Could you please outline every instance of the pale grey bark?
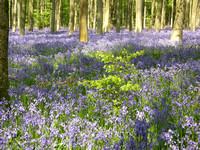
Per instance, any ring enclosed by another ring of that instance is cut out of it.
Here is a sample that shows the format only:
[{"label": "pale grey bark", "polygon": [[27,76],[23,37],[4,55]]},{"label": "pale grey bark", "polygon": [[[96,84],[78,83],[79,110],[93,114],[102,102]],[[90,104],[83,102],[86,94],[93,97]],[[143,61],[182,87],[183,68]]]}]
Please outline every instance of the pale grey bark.
[{"label": "pale grey bark", "polygon": [[143,12],[142,7],[142,0],[136,0],[136,23],[135,32],[138,33],[136,32],[141,32],[142,30],[142,10]]},{"label": "pale grey bark", "polygon": [[183,27],[184,20],[185,6],[185,0],[180,0],[180,5],[177,5],[177,9],[176,7],[177,10],[174,22],[173,31],[171,37],[171,41],[182,41]]}]

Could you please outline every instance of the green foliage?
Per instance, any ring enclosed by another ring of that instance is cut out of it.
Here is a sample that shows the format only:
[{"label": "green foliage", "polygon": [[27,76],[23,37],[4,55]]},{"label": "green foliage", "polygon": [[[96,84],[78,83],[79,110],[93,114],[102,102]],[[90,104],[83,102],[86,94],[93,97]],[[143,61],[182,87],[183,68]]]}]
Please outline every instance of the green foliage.
[{"label": "green foliage", "polygon": [[[113,105],[113,109],[119,114],[119,111],[121,103],[116,100],[122,93],[131,90],[137,91],[135,90],[140,90],[140,86],[136,84],[133,84],[132,81],[126,79],[122,76],[136,73],[134,65],[129,63],[131,58],[139,56],[143,54],[143,51],[134,53],[132,54],[128,54],[127,50],[124,49],[121,56],[115,58],[111,53],[105,53],[104,51],[100,52],[98,50],[95,56],[96,58],[105,63],[104,67],[103,67],[109,74],[108,76],[104,75],[102,79],[98,80],[87,80],[80,82],[79,80],[78,85],[82,84],[83,86],[88,87],[92,89],[97,89],[98,91],[97,93],[102,95],[106,95],[106,97],[109,101],[110,102],[111,101]],[[95,99],[91,97],[94,95],[89,93],[88,98],[89,99],[95,102]],[[110,98],[109,95],[113,95]]]}]

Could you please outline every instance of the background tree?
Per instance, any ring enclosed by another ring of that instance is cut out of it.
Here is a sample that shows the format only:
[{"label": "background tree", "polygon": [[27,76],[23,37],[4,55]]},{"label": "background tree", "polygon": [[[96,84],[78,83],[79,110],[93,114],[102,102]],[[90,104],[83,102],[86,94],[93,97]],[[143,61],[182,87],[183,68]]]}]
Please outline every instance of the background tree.
[{"label": "background tree", "polygon": [[97,5],[97,0],[94,0],[94,11],[93,24],[93,31],[95,31],[96,25],[96,19]]},{"label": "background tree", "polygon": [[116,31],[118,34],[120,31],[120,0],[117,0],[117,7],[116,14],[117,18]]},{"label": "background tree", "polygon": [[75,12],[74,7],[74,0],[70,0],[70,14],[69,27],[69,34],[73,34],[74,30],[74,16]]},{"label": "background tree", "polygon": [[185,0],[180,0],[180,5],[177,5],[177,9],[176,7],[177,10],[175,18],[174,23],[173,31],[171,37],[171,41],[182,41],[183,27],[184,20],[185,6]]},{"label": "background tree", "polygon": [[10,107],[10,98],[7,89],[9,88],[8,71],[8,43],[9,25],[9,7],[8,0],[0,0],[0,100],[1,102],[3,97],[7,99],[5,100],[8,100],[8,104],[7,107]]},{"label": "background tree", "polygon": [[131,14],[132,10],[132,0],[129,0],[129,6],[128,4],[129,8],[129,13],[130,11],[129,18],[129,30],[131,33],[132,29],[132,12]]},{"label": "background tree", "polygon": [[98,4],[97,2],[98,14],[98,19],[97,23],[98,21],[97,26],[97,33],[95,34],[102,34],[103,19],[103,4],[102,0],[97,0]]},{"label": "background tree", "polygon": [[189,14],[190,10],[189,12],[190,6],[190,0],[186,0],[186,6],[184,20],[184,28],[185,30],[189,30]]},{"label": "background tree", "polygon": [[159,31],[161,30],[161,18],[162,10],[162,6],[163,0],[159,0],[158,3],[157,11],[156,16],[156,30]]},{"label": "background tree", "polygon": [[166,4],[167,0],[163,0],[162,9],[161,22],[161,29],[163,29],[165,25],[166,21],[165,23],[166,18],[165,20],[166,16]]},{"label": "background tree", "polygon": [[34,11],[33,6],[33,0],[29,0],[29,4],[28,17],[28,31],[33,31],[33,9]]},{"label": "background tree", "polygon": [[79,41],[82,42],[87,42],[88,40],[88,0],[80,0],[80,13],[79,28]]},{"label": "background tree", "polygon": [[12,22],[13,24],[12,20],[13,18],[11,17],[13,17],[12,13],[13,7],[13,1],[11,0],[9,0],[9,28],[12,29]]},{"label": "background tree", "polygon": [[19,35],[24,35],[25,33],[25,26],[26,12],[26,0],[21,0],[21,5],[20,9],[21,7],[20,14],[20,31]]},{"label": "background tree", "polygon": [[200,0],[193,0],[192,5],[192,14],[191,18],[192,16],[191,20],[192,18],[191,25],[191,31],[195,31],[196,29],[196,19],[197,11],[198,1]]},{"label": "background tree", "polygon": [[107,32],[108,30],[109,16],[110,10],[109,12],[110,8],[109,5],[110,0],[105,0],[105,14],[104,27],[104,31]]},{"label": "background tree", "polygon": [[13,24],[12,31],[12,32],[16,32],[17,18],[17,0],[13,0],[13,12],[12,10],[13,17],[13,21],[12,19],[13,23],[12,26]]},{"label": "background tree", "polygon": [[55,32],[55,0],[52,0],[52,8],[51,21],[51,32]]},{"label": "background tree", "polygon": [[143,12],[142,7],[142,0],[136,0],[136,25],[135,32],[141,32],[142,30],[142,10]]}]

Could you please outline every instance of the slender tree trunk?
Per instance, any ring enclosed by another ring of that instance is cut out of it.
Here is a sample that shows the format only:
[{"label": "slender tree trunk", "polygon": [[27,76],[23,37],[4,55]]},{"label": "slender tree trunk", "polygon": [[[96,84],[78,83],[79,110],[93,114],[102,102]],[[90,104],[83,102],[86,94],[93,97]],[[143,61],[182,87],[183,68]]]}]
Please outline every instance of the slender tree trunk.
[{"label": "slender tree trunk", "polygon": [[97,0],[94,0],[94,15],[93,19],[94,17],[93,24],[93,31],[95,31],[96,27],[96,19],[97,5]]},{"label": "slender tree trunk", "polygon": [[13,10],[13,23],[12,32],[16,32],[17,18],[17,0],[13,0],[13,7],[14,5]]},{"label": "slender tree trunk", "polygon": [[191,31],[195,31],[196,29],[196,18],[197,12],[198,0],[193,0],[192,9],[192,16],[191,27]]},{"label": "slender tree trunk", "polygon": [[116,31],[118,33],[120,33],[120,0],[117,0],[117,7],[116,14],[117,18]]},{"label": "slender tree trunk", "polygon": [[161,23],[161,29],[163,29],[166,23],[165,21],[166,19],[165,20],[166,16],[166,4],[167,0],[163,0],[162,10]]},{"label": "slender tree trunk", "polygon": [[79,41],[82,42],[87,42],[88,40],[88,24],[87,26],[88,20],[88,0],[80,0],[80,11],[79,15],[80,14],[79,29]]},{"label": "slender tree trunk", "polygon": [[98,15],[97,28],[97,33],[95,34],[102,34],[103,19],[103,4],[102,0],[97,0],[98,4],[97,2],[98,11]]},{"label": "slender tree trunk", "polygon": [[185,15],[184,19],[185,17],[184,22],[184,26],[185,30],[189,30],[189,14],[190,4],[190,0],[186,0],[186,7],[185,11]]},{"label": "slender tree trunk", "polygon": [[18,24],[18,28],[20,28],[20,19],[21,21],[20,17],[21,5],[20,3],[22,2],[20,2],[21,0],[17,0],[17,6],[18,4],[17,10]]},{"label": "slender tree trunk", "polygon": [[77,9],[77,0],[75,0],[74,3],[75,10],[74,13],[75,11],[74,18],[74,30],[76,30],[78,22],[78,18]]},{"label": "slender tree trunk", "polygon": [[128,4],[129,8],[129,13],[130,11],[129,18],[129,32],[132,32],[132,12],[131,14],[132,10],[132,0],[129,0],[129,6]]},{"label": "slender tree trunk", "polygon": [[92,27],[93,23],[92,25],[93,19],[93,14],[92,16],[93,12],[93,0],[88,0],[90,1],[89,6],[89,20],[90,20],[89,24],[89,28],[93,28]]},{"label": "slender tree trunk", "polygon": [[33,31],[33,0],[29,0],[29,6],[28,19],[28,31]]},{"label": "slender tree trunk", "polygon": [[130,28],[128,27],[129,23],[128,25],[129,16],[128,13],[129,15],[129,6],[128,5],[129,1],[128,3],[129,0],[124,1],[126,2],[125,9],[125,24],[126,28]]},{"label": "slender tree trunk", "polygon": [[134,26],[134,9],[135,11],[134,5],[135,7],[134,2],[136,0],[132,0],[132,9],[131,13],[132,19],[132,29]]},{"label": "slender tree trunk", "polygon": [[196,26],[199,26],[200,20],[199,22],[200,16],[200,0],[198,3],[197,9],[196,22]]},{"label": "slender tree trunk", "polygon": [[8,101],[7,108],[10,108],[10,98],[7,90],[9,89],[8,71],[8,44],[9,26],[9,5],[8,0],[0,0],[0,100],[1,102],[3,97],[4,98]]},{"label": "slender tree trunk", "polygon": [[13,17],[12,13],[13,9],[13,5],[12,0],[9,0],[10,5],[9,8],[10,6],[9,10],[9,14],[10,12],[9,17],[9,28],[12,29],[12,22],[13,24],[12,17]]},{"label": "slender tree trunk", "polygon": [[109,16],[109,1],[111,0],[106,0],[105,7],[105,18],[104,31],[107,32],[108,30]]},{"label": "slender tree trunk", "polygon": [[172,25],[173,23],[172,28],[173,28],[175,20],[176,13],[176,9],[177,5],[176,4],[176,0],[173,0],[173,21]]},{"label": "slender tree trunk", "polygon": [[61,5],[62,1],[61,0],[57,0],[57,7],[58,5],[57,12],[57,19],[56,23],[57,23],[56,27],[56,31],[60,30],[60,22],[61,18],[60,20],[61,9]]},{"label": "slender tree trunk", "polygon": [[138,33],[136,32],[141,32],[142,30],[142,10],[143,12],[142,7],[142,0],[136,0],[136,25],[135,32]]},{"label": "slender tree trunk", "polygon": [[171,37],[171,41],[182,41],[183,28],[185,8],[185,0],[180,0],[180,5],[177,5],[177,12],[175,18],[173,30]]},{"label": "slender tree trunk", "polygon": [[154,12],[155,8],[156,0],[152,0],[151,7],[151,21],[150,24],[152,29],[154,25],[154,17],[155,19],[154,15],[155,17]]},{"label": "slender tree trunk", "polygon": [[21,2],[21,6],[20,19],[20,31],[19,35],[24,35],[25,33],[25,27],[26,13],[26,0],[22,0]]},{"label": "slender tree trunk", "polygon": [[55,32],[55,0],[52,0],[52,8],[51,21],[51,32]]},{"label": "slender tree trunk", "polygon": [[146,22],[146,0],[144,0],[144,13],[143,24],[143,28],[145,28]]},{"label": "slender tree trunk", "polygon": [[69,34],[73,34],[74,30],[74,0],[70,0],[70,15],[69,28]]},{"label": "slender tree trunk", "polygon": [[162,6],[163,0],[159,0],[158,3],[157,13],[156,18],[156,30],[159,31],[161,30],[161,18],[162,10]]}]

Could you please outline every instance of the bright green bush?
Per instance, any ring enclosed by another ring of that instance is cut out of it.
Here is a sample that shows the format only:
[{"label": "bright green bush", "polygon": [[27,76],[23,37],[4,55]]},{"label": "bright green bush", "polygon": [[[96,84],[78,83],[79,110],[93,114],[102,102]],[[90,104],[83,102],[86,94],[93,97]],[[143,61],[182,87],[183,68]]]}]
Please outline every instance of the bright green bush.
[{"label": "bright green bush", "polygon": [[[127,50],[122,51],[122,56],[116,57],[116,59],[112,53],[107,53],[103,51],[102,52],[98,51],[95,55],[96,58],[105,63],[104,67],[103,67],[109,74],[108,76],[104,75],[102,79],[98,80],[87,80],[80,82],[78,82],[79,86],[81,84],[86,87],[97,90],[97,94],[103,95],[105,100],[106,99],[110,101],[108,102],[112,102],[113,106],[113,109],[117,112],[117,116],[119,114],[119,110],[122,103],[117,100],[117,99],[120,95],[123,92],[131,90],[137,91],[135,90],[140,90],[140,86],[137,84],[133,84],[131,80],[129,78],[128,80],[123,77],[125,75],[131,74],[135,74],[136,72],[134,65],[129,63],[131,58],[133,57],[135,58],[143,54],[143,51],[134,53],[131,54],[127,52]],[[93,94],[88,94],[87,96],[90,101],[97,101],[95,100],[97,99],[93,98]]]}]

